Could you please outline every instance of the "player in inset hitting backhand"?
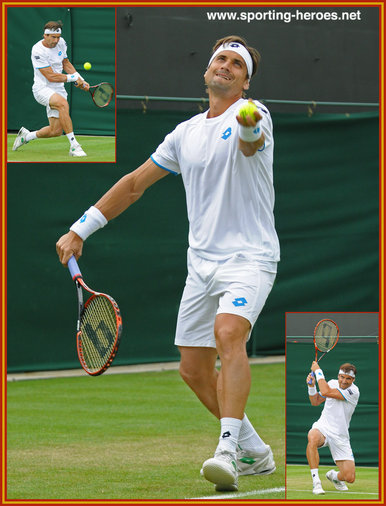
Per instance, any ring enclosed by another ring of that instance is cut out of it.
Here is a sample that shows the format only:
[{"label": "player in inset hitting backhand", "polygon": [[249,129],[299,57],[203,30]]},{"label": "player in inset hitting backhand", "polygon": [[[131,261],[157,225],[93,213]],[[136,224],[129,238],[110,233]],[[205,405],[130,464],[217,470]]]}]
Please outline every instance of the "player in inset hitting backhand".
[{"label": "player in inset hitting backhand", "polygon": [[64,130],[70,144],[69,156],[82,157],[87,156],[76,139],[73,130],[73,126],[69,111],[69,107],[64,82],[74,82],[76,86],[85,91],[89,91],[89,84],[85,82],[69,60],[67,54],[67,44],[61,36],[63,26],[61,21],[50,21],[45,24],[43,38],[32,47],[31,58],[34,71],[34,83],[32,89],[35,100],[46,108],[49,125],[32,132],[21,126],[13,145],[13,151],[33,140],[40,138],[48,138],[61,136]]},{"label": "player in inset hitting backhand", "polygon": [[[306,453],[311,472],[313,483],[313,493],[317,495],[325,493],[318,473],[319,457],[318,449],[325,446],[329,447],[333,459],[339,470],[331,470],[326,473],[326,478],[331,481],[337,490],[342,491],[348,490],[346,483],[353,483],[355,479],[355,462],[350,443],[349,430],[350,421],[358,402],[360,393],[358,388],[354,383],[356,375],[356,367],[348,362],[340,366],[337,379],[325,380],[323,372],[315,360],[311,367],[314,377],[311,373],[307,376],[308,392],[311,405],[317,406],[325,402],[320,418],[313,424],[308,434],[308,443]],[[319,393],[314,382],[318,381]]]},{"label": "player in inset hitting backhand", "polygon": [[[180,124],[169,134],[145,163],[122,178],[58,240],[57,249],[60,260],[65,266],[72,255],[80,257],[85,239],[140,198],[146,189],[169,174],[181,174],[185,188],[189,223],[188,273],[179,311],[175,342],[181,354],[180,374],[208,410],[220,420],[220,436],[214,455],[203,463],[202,472],[205,478],[215,484],[217,490],[238,490],[238,475],[268,475],[276,469],[271,449],[257,433],[245,413],[251,382],[250,370],[246,347],[252,329],[273,286],[279,257],[279,243],[274,224],[273,149],[272,121],[268,110],[262,103],[255,101],[256,110],[244,120],[239,114],[240,108],[248,103],[243,97],[258,66],[260,55],[240,37],[230,36],[216,42],[204,76],[209,96],[209,109]],[[220,372],[216,368],[217,355],[221,362]]]}]

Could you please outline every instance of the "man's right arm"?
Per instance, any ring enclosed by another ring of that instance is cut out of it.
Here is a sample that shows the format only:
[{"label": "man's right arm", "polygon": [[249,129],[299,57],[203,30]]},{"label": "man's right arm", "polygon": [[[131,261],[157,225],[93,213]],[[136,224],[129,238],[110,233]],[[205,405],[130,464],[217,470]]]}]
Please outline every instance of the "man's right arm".
[{"label": "man's right arm", "polygon": [[[149,187],[157,181],[169,174],[169,172],[159,167],[149,158],[146,162],[134,171],[122,177],[95,205],[95,206],[106,219],[108,221],[116,217],[138,200]],[[83,241],[74,231],[70,231],[61,237],[57,243],[56,247],[60,262],[66,266],[69,259],[73,254],[77,259],[82,255]]]}]

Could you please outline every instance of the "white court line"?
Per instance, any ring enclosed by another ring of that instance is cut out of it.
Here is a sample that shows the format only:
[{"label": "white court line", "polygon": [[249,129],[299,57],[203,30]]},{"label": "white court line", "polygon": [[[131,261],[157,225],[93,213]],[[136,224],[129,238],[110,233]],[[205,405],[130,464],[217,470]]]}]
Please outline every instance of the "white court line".
[{"label": "white court line", "polygon": [[278,488],[273,488],[269,489],[257,490],[241,493],[233,493],[221,495],[197,497],[193,498],[187,498],[185,499],[202,500],[221,500],[226,499],[241,498],[254,495],[268,494],[272,493],[281,492],[285,492],[285,487],[280,487]]},{"label": "white court line", "polygon": [[[379,494],[377,491],[376,493],[370,492],[364,492],[348,491],[328,490],[327,489],[326,494],[331,493],[338,493],[342,495],[356,494],[361,495],[374,495],[378,496]],[[291,489],[287,488],[287,492],[308,492],[312,493],[311,489],[306,490],[296,489]]]}]

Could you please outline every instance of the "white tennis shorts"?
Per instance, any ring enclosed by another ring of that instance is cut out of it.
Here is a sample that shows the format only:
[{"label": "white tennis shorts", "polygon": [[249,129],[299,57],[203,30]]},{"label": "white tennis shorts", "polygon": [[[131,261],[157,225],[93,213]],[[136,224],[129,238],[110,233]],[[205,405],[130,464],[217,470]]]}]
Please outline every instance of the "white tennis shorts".
[{"label": "white tennis shorts", "polygon": [[47,86],[36,90],[33,89],[33,94],[36,101],[40,104],[46,107],[46,112],[48,118],[52,117],[59,118],[59,111],[56,109],[52,109],[49,104],[50,97],[55,93],[56,93],[62,96],[67,100],[67,93],[65,89],[61,90],[55,90]]},{"label": "white tennis shorts", "polygon": [[217,314],[225,313],[238,315],[247,319],[250,323],[252,328],[260,313],[272,288],[276,275],[276,263],[263,263],[240,253],[225,261],[212,261],[201,258],[189,248],[188,253],[188,274],[180,305],[177,322],[175,344],[179,346],[216,347],[214,332],[215,319]]},{"label": "white tennis shorts", "polygon": [[352,449],[350,444],[350,440],[346,438],[337,437],[331,434],[326,426],[318,421],[317,421],[312,425],[312,429],[316,429],[320,431],[323,435],[325,437],[325,441],[322,447],[328,446],[330,450],[334,462],[342,460],[348,460],[355,461]]}]

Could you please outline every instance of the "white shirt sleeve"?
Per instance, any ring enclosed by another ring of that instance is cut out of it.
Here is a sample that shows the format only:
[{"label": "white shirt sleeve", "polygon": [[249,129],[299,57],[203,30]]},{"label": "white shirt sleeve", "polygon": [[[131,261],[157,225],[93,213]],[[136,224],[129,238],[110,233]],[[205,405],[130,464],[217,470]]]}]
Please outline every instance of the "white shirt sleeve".
[{"label": "white shirt sleeve", "polygon": [[359,389],[354,385],[352,385],[352,386],[344,390],[340,389],[338,390],[340,391],[347,402],[354,406],[356,406],[358,402],[359,398]]},{"label": "white shirt sleeve", "polygon": [[157,165],[166,170],[175,174],[175,175],[180,174],[180,169],[178,161],[177,151],[176,147],[177,143],[176,139],[177,135],[177,128],[170,133],[169,133],[151,156],[152,161]]},{"label": "white shirt sleeve", "polygon": [[50,64],[47,58],[47,55],[42,51],[40,51],[38,47],[34,46],[32,49],[31,56],[33,67],[37,69],[45,68],[50,66]]}]

